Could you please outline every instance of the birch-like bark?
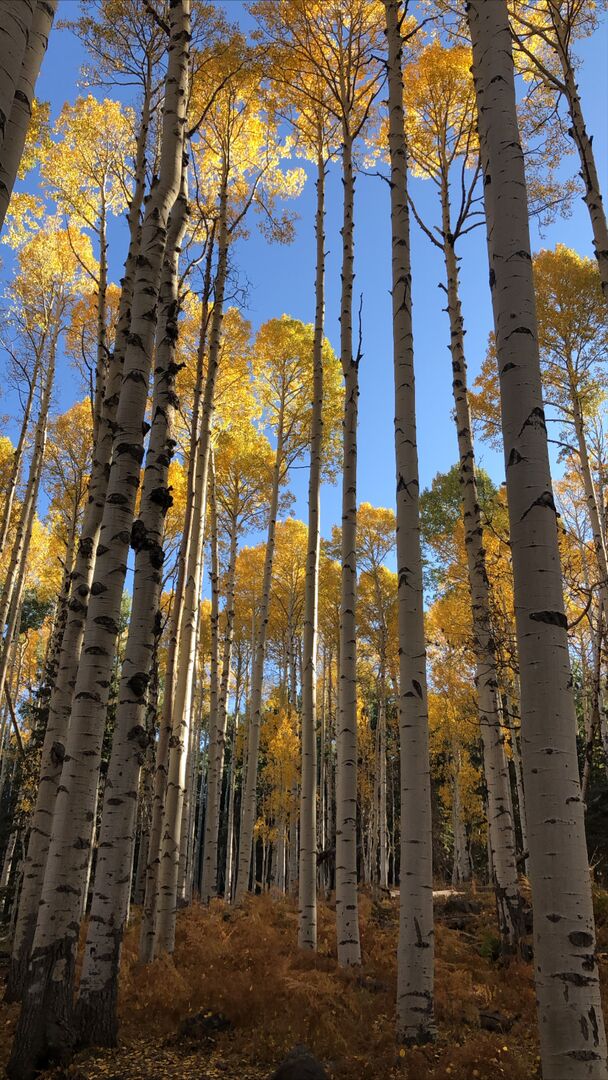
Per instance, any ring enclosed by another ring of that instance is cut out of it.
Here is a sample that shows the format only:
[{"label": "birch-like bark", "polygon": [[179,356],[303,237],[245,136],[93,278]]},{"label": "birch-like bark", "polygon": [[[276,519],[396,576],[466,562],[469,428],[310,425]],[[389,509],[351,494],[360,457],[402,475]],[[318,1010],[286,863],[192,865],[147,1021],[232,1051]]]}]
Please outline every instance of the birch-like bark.
[{"label": "birch-like bark", "polygon": [[120,609],[143,451],[144,425],[168,217],[179,191],[187,99],[190,27],[190,0],[178,0],[170,9],[171,28],[166,79],[159,175],[154,182],[146,208],[134,286],[132,315],[116,422],[112,462],[83,647],[76,684],[63,769],[55,803],[55,815],[26,990],[8,1071],[15,1080],[27,1080],[49,1052],[64,1053],[73,1027],[73,988],[81,907],[90,852],[106,707],[119,625]]},{"label": "birch-like bark", "polygon": [[[3,226],[23,152],[31,117],[36,83],[47,47],[58,0],[34,0],[35,5],[27,42],[11,108],[4,130],[4,136],[0,152],[0,232]],[[17,6],[13,0],[13,9]]]},{"label": "birch-like bark", "polygon": [[[219,639],[216,646],[213,640],[214,623],[213,598],[212,593],[212,656],[209,731],[208,782],[205,820],[201,898],[204,903],[217,894],[218,884],[218,838],[220,819],[220,806],[225,748],[230,670],[234,627],[236,562],[237,554],[237,519],[233,517],[230,524],[230,545],[226,584],[225,629],[222,654],[221,677],[216,693],[216,706],[213,701],[215,680],[213,654],[216,647],[219,662]],[[213,525],[212,527],[212,562],[214,557]],[[212,568],[212,582],[215,575]]]},{"label": "birch-like bark", "polygon": [[212,264],[214,248],[214,231],[208,239],[201,309],[201,315],[187,480],[186,510],[179,551],[177,580],[170,615],[169,645],[167,651],[164,697],[157,750],[144,899],[140,931],[139,958],[141,963],[149,963],[153,960],[163,817],[169,762],[169,753],[179,642],[185,604],[186,578],[194,528],[194,511],[199,509],[197,495],[197,474],[199,466],[199,442],[200,412],[211,287]]},{"label": "birch-like bark", "polygon": [[221,182],[218,222],[218,256],[209,339],[209,354],[201,418],[201,427],[198,451],[197,477],[193,511],[193,543],[190,549],[186,579],[183,623],[179,635],[179,653],[175,691],[173,696],[168,771],[158,876],[158,890],[154,936],[154,953],[172,952],[174,947],[180,841],[186,773],[186,750],[188,745],[191,713],[190,693],[196,656],[202,570],[204,532],[211,438],[220,350],[228,260],[229,238],[227,223],[228,201],[228,170],[224,169]]},{"label": "birch-like bark", "polygon": [[381,697],[379,707],[379,756],[378,764],[379,768],[378,787],[378,817],[379,839],[379,885],[386,890],[388,886],[387,830],[387,796],[386,753],[386,694],[384,675],[381,680]]},{"label": "birch-like bark", "polygon": [[240,904],[248,891],[253,844],[253,833],[256,817],[257,793],[257,773],[259,748],[265,651],[269,612],[280,482],[284,465],[283,440],[284,407],[282,404],[278,422],[277,442],[273,472],[260,606],[257,618],[257,631],[253,645],[252,673],[247,746],[247,767],[242,787],[241,804],[241,823],[237,875],[235,890],[235,903]]},{"label": "birch-like bark", "polygon": [[[311,418],[310,463],[308,498],[308,537],[306,563],[302,685],[302,748],[300,820],[299,885],[299,924],[298,943],[301,948],[317,950],[317,745],[317,709],[316,692],[317,670],[320,527],[321,458],[323,430],[323,358],[325,243],[325,187],[326,163],[320,149],[317,164],[317,198],[315,227],[316,245],[315,312],[313,347],[313,394]],[[283,841],[282,858],[284,864],[284,825],[280,835]]]},{"label": "birch-like bark", "polygon": [[574,424],[588,515],[592,533],[593,541],[599,575],[599,593],[604,614],[604,620],[608,621],[608,559],[605,532],[601,519],[597,495],[590,462],[585,431],[584,419],[581,407],[580,398],[576,388],[574,378],[570,376],[570,393],[573,412]]},{"label": "birch-like bark", "polygon": [[0,0],[0,153],[8,132],[10,116],[22,71],[27,46],[37,4],[35,0]]},{"label": "birch-like bark", "polygon": [[354,271],[354,197],[355,183],[352,159],[352,135],[344,124],[342,154],[343,204],[340,336],[340,355],[345,386],[343,437],[340,633],[341,671],[340,675],[337,734],[336,819],[336,918],[338,961],[342,966],[358,966],[361,960],[358,914],[357,873],[357,661],[356,631],[357,575],[357,432],[359,385],[358,370],[359,356],[353,356],[352,329],[352,310]]},{"label": "birch-like bark", "polygon": [[129,246],[119,306],[114,350],[109,366],[104,403],[95,441],[87,501],[75,563],[71,573],[67,620],[57,667],[57,675],[50,695],[48,719],[42,751],[40,776],[32,818],[6,993],[13,999],[21,997],[32,942],[47,860],[56,794],[63,763],[76,677],[82,649],[86,617],[109,478],[113,439],[127,337],[130,327],[134,280],[140,240],[139,219],[145,184],[145,156],[150,116],[150,85],[144,96],[142,119],[137,139],[135,187],[128,214]]},{"label": "birch-like bark", "polygon": [[27,563],[42,473],[46,445],[49,413],[54,382],[57,344],[59,336],[59,321],[57,320],[49,345],[47,366],[36,425],[27,483],[20,517],[13,546],[2,597],[2,614],[0,628],[5,631],[0,652],[0,700],[2,700],[9,665],[13,636],[18,627],[17,620],[26,577]]},{"label": "birch-like bark", "polygon": [[443,243],[452,363],[452,383],[459,454],[459,473],[473,629],[473,643],[475,658],[475,683],[483,752],[483,765],[487,791],[488,825],[499,929],[504,948],[515,950],[523,933],[522,906],[518,883],[516,840],[511,805],[510,779],[499,710],[497,665],[490,611],[490,592],[477,487],[475,457],[469,404],[462,310],[460,302],[458,267],[451,228],[448,186],[444,176],[441,191]]},{"label": "birch-like bark", "polygon": [[14,499],[19,479],[29,428],[32,409],[40,371],[40,358],[37,354],[30,379],[28,393],[25,404],[18,442],[15,448],[11,470],[3,500],[2,521],[0,528],[0,556],[4,550],[10,526]]},{"label": "birch-like bark", "polygon": [[542,394],[524,166],[517,121],[513,62],[506,0],[470,0],[467,9],[473,49],[473,67],[483,172],[491,287],[499,373],[521,689],[522,741],[534,924],[535,975],[543,1075],[549,1080],[606,1080],[608,1069],[595,949],[595,932],[576,749],[576,722],[567,640],[555,507],[552,490]]},{"label": "birch-like bark", "polygon": [[163,542],[164,519],[172,500],[167,477],[173,452],[173,416],[176,405],[175,380],[178,368],[175,361],[179,307],[179,255],[188,217],[187,192],[182,181],[182,190],[172,209],[168,229],[159,302],[159,315],[151,415],[152,419],[143,480],[140,511],[131,531],[131,545],[135,551],[132,607],[118,696],[118,703],[100,827],[94,889],[78,997],[78,1024],[80,1045],[116,1045],[118,1029],[117,1004],[120,956],[128,910],[135,837],[140,769],[149,738],[145,725],[147,694],[158,621],[164,557]]},{"label": "birch-like bark", "polygon": [[407,148],[404,125],[403,90],[401,67],[402,48],[398,0],[384,0],[388,49],[389,134],[392,237],[392,295],[394,362],[399,650],[400,675],[399,704],[401,791],[400,929],[398,951],[397,1036],[400,1042],[422,1042],[434,1038],[432,848],[431,804],[425,646],[419,516],[419,482],[416,429],[411,302],[411,278],[407,189]]},{"label": "birch-like bark", "polygon": [[587,132],[577,85],[575,78],[569,49],[570,33],[568,26],[561,13],[559,0],[548,0],[547,6],[555,31],[557,46],[556,50],[562,71],[572,126],[569,133],[576,145],[581,168],[580,174],[585,187],[584,201],[587,206],[593,233],[594,249],[598,264],[604,297],[608,301],[608,224],[602,198],[592,139]]},{"label": "birch-like bark", "polygon": [[210,682],[209,697],[207,795],[203,849],[203,860],[201,884],[201,901],[206,904],[215,893],[217,886],[217,831],[219,827],[221,784],[223,757],[223,741],[218,730],[218,706],[220,690],[219,591],[219,546],[214,454],[212,450],[210,460],[209,489],[210,552],[211,556],[210,578],[211,586],[210,635]]},{"label": "birch-like bark", "polygon": [[240,654],[237,661],[235,676],[235,701],[230,749],[230,768],[228,790],[228,804],[226,854],[224,881],[224,898],[229,904],[232,899],[234,852],[236,838],[234,825],[235,819],[236,767],[235,755],[238,735],[242,670]]}]

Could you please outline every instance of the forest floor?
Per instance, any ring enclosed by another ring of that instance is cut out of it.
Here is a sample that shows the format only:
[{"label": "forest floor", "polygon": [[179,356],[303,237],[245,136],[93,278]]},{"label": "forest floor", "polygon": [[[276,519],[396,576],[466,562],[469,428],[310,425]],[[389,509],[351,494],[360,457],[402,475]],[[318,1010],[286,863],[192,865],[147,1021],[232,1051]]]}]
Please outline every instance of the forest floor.
[{"label": "forest floor", "polygon": [[[58,1080],[194,1080],[267,1080],[286,1053],[296,1044],[305,1043],[325,1064],[330,1077],[340,1080],[531,1080],[539,1075],[532,965],[515,960],[506,966],[498,957],[493,901],[485,889],[455,896],[448,891],[436,893],[436,1008],[439,1036],[433,1045],[396,1052],[394,1038],[398,898],[361,896],[361,933],[364,962],[359,972],[338,969],[335,948],[335,910],[331,904],[319,904],[319,948],[316,957],[297,949],[297,910],[290,898],[252,897],[241,909],[230,908],[218,901],[207,909],[197,904],[179,913],[175,957],[164,957],[145,969],[137,965],[137,912],[125,941],[120,990],[121,1040],[117,1050],[81,1052],[68,1069],[42,1075]],[[608,894],[596,893],[600,962],[605,1002],[608,995]],[[0,1005],[0,1068],[7,1059],[18,1007]],[[216,1031],[218,1014],[228,1022],[224,1030]]]}]

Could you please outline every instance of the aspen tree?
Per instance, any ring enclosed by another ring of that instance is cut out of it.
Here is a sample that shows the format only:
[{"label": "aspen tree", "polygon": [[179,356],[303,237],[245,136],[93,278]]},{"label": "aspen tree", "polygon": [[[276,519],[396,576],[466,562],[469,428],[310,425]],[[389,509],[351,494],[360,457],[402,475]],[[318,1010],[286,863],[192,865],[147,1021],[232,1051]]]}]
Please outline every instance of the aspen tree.
[{"label": "aspen tree", "polygon": [[36,82],[48,44],[48,40],[57,7],[58,0],[34,0],[34,9],[20,71],[10,112],[5,124],[0,153],[0,230],[2,229],[21,161],[31,120]]},{"label": "aspen tree", "polygon": [[182,179],[182,190],[172,209],[168,225],[163,272],[160,288],[151,429],[145,465],[139,514],[132,527],[131,544],[135,551],[133,596],[109,768],[106,780],[90,919],[78,997],[79,1042],[115,1046],[117,1034],[117,978],[123,934],[127,916],[136,822],[136,796],[143,751],[148,737],[144,726],[147,690],[159,610],[163,548],[163,522],[171,501],[168,474],[174,444],[172,428],[173,413],[177,403],[174,386],[177,369],[175,351],[178,332],[179,297],[178,262],[188,217],[187,192]]},{"label": "aspen tree", "polygon": [[2,29],[2,43],[0,55],[0,148],[2,147],[9,130],[10,116],[23,67],[23,63],[38,0],[0,0],[0,25]]},{"label": "aspen tree", "polygon": [[[510,780],[499,711],[496,651],[490,616],[490,590],[487,572],[481,513],[478,499],[474,445],[468,396],[467,373],[456,242],[478,223],[476,191],[480,168],[474,122],[474,90],[470,74],[470,49],[457,45],[448,50],[434,41],[406,70],[410,152],[416,174],[430,178],[438,190],[441,219],[439,230],[429,228],[415,210],[416,218],[427,236],[443,253],[450,336],[454,409],[460,464],[460,484],[477,665],[475,675],[487,790],[489,841],[500,932],[505,948],[515,949],[522,934],[522,913],[518,882],[514,823],[510,805]],[[451,204],[454,167],[460,164],[460,174],[453,183],[462,192],[455,214]]]},{"label": "aspen tree", "polygon": [[[314,328],[285,316],[265,323],[258,333],[253,354],[254,385],[259,396],[265,418],[274,431],[276,444],[259,610],[256,616],[257,631],[255,640],[249,713],[247,774],[242,794],[242,813],[235,901],[240,904],[248,890],[254,826],[256,817],[257,772],[262,704],[263,678],[270,605],[280,487],[293,463],[301,457],[308,444],[310,429],[310,408],[313,373],[311,364]],[[336,380],[336,364],[329,343],[324,342],[324,369],[327,373],[324,405],[327,419],[324,428],[328,456],[335,436],[336,414],[341,397]]]},{"label": "aspen tree", "polygon": [[220,800],[228,710],[229,682],[234,632],[236,572],[239,538],[244,529],[259,526],[263,519],[263,508],[269,493],[272,470],[272,452],[266,437],[257,432],[247,417],[247,402],[244,394],[241,403],[244,425],[218,433],[215,485],[219,522],[226,534],[229,550],[225,581],[224,635],[221,662],[221,674],[218,670],[215,709],[213,698],[214,689],[212,680],[210,702],[207,797],[205,813],[204,851],[201,884],[201,898],[205,901],[217,893],[218,851],[218,833],[220,821]]},{"label": "aspen tree", "polygon": [[206,252],[192,415],[190,432],[186,506],[178,555],[178,571],[169,619],[169,640],[165,673],[165,689],[156,756],[143,907],[140,931],[139,955],[142,962],[147,963],[153,959],[158,880],[160,865],[160,847],[168,766],[177,655],[184,604],[187,566],[193,534],[196,484],[199,465],[199,427],[205,353],[207,340],[210,301],[212,284],[212,264],[214,249],[214,229],[212,228],[206,239]]},{"label": "aspen tree", "polygon": [[400,928],[398,953],[397,1036],[400,1042],[426,1041],[434,1037],[432,843],[425,644],[419,518],[419,492],[411,306],[411,279],[407,193],[407,146],[404,126],[400,8],[398,0],[385,0],[389,102],[389,146],[391,165],[392,289],[395,393],[395,427],[399,641],[399,703],[401,790]]},{"label": "aspen tree", "polygon": [[40,781],[36,795],[15,930],[7,990],[11,997],[19,997],[23,987],[46,866],[55,798],[63,763],[74,690],[84,637],[86,617],[109,478],[115,420],[118,404],[123,364],[130,324],[136,265],[139,249],[140,213],[144,195],[146,149],[151,106],[151,72],[143,102],[143,108],[136,146],[134,188],[128,211],[129,245],[118,311],[114,345],[106,377],[101,413],[98,417],[87,503],[74,564],[70,577],[67,620],[58,661],[56,678],[50,694],[48,718],[41,758]]},{"label": "aspen tree", "polygon": [[102,547],[96,559],[96,579],[92,588],[82,655],[76,683],[61,786],[57,793],[52,835],[26,990],[9,1069],[12,1077],[31,1077],[39,1061],[53,1049],[62,1053],[72,1028],[75,953],[91,843],[91,827],[96,801],[98,773],[109,682],[118,631],[118,623],[143,445],[143,428],[168,215],[179,191],[188,79],[190,0],[180,0],[172,7],[159,175],[151,192],[143,221],[140,252],[133,291],[133,309],[117,415],[113,460],[100,536]]},{"label": "aspen tree", "polygon": [[534,921],[535,970],[543,1073],[547,1080],[608,1076],[605,1036],[595,955],[595,934],[575,740],[576,728],[567,645],[560,563],[542,396],[524,169],[516,115],[514,73],[506,0],[489,4],[469,0],[467,11],[473,50],[473,65],[483,172],[491,287],[501,392],[501,404],[514,582],[517,641],[520,667],[524,774]]},{"label": "aspen tree", "polygon": [[9,477],[5,491],[2,512],[2,522],[0,526],[0,556],[4,550],[10,526],[14,500],[17,488],[29,430],[31,414],[35,398],[40,370],[40,358],[37,354],[30,374],[27,370],[27,366],[19,363],[19,367],[27,379],[28,390],[22,416],[19,437],[13,453]]},{"label": "aspen tree", "polygon": [[[289,223],[273,209],[278,197],[298,193],[303,178],[297,169],[283,173],[280,166],[292,143],[280,140],[275,122],[260,116],[259,85],[260,72],[252,53],[248,54],[240,36],[236,33],[219,61],[216,73],[211,64],[200,84],[194,83],[194,109],[200,101],[201,122],[196,125],[205,162],[215,183],[219,177],[217,232],[218,254],[209,336],[209,353],[202,405],[193,519],[194,533],[188,556],[182,620],[179,632],[179,658],[171,705],[171,738],[160,858],[154,951],[173,951],[179,862],[179,845],[185,788],[185,751],[189,741],[191,698],[198,629],[208,471],[220,351],[229,248],[253,203],[265,209],[275,239],[290,239]],[[219,79],[215,86],[207,80]]]},{"label": "aspen tree", "polygon": [[[280,33],[295,52],[304,71],[321,80],[327,88],[328,107],[340,127],[342,140],[343,210],[340,327],[340,352],[345,388],[343,431],[342,596],[341,661],[338,734],[338,814],[336,847],[338,956],[341,965],[358,965],[360,961],[357,897],[356,836],[356,673],[356,480],[359,352],[353,351],[354,215],[355,178],[352,149],[366,125],[383,76],[376,60],[381,30],[381,6],[374,0],[350,0],[346,3],[309,4],[303,0],[294,0],[280,7]],[[274,13],[272,4],[258,3],[252,6],[272,32]]]},{"label": "aspen tree", "polygon": [[599,3],[572,3],[567,0],[509,0],[516,63],[523,69],[527,79],[533,79],[537,88],[550,89],[558,99],[563,99],[567,104],[571,126],[569,130],[579,156],[580,174],[584,187],[584,201],[588,209],[604,298],[608,300],[608,225],[602,197],[592,138],[586,128],[576,77],[577,61],[573,53],[572,44],[577,38],[590,36],[597,27],[599,7],[607,8],[604,0]]}]

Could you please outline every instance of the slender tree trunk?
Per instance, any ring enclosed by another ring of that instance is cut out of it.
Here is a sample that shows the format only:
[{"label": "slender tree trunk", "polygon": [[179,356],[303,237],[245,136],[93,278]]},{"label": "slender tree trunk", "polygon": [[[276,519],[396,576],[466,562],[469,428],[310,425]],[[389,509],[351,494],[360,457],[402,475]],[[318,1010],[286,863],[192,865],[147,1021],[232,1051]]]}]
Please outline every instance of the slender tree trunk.
[{"label": "slender tree trunk", "polygon": [[227,828],[226,855],[224,881],[224,897],[227,902],[231,902],[232,898],[233,868],[234,864],[235,832],[234,826],[235,818],[236,764],[236,747],[238,735],[241,685],[241,664],[239,655],[235,676],[235,701],[234,716],[231,743]]},{"label": "slender tree trunk", "polygon": [[169,762],[169,746],[172,729],[173,700],[176,687],[176,672],[180,634],[184,615],[186,582],[190,552],[194,534],[195,510],[200,510],[197,494],[197,475],[199,467],[199,440],[200,411],[210,298],[212,285],[211,279],[214,244],[214,230],[208,239],[203,288],[195,390],[188,469],[186,510],[179,552],[177,582],[170,617],[169,643],[167,653],[163,707],[157,751],[144,899],[140,931],[139,958],[142,963],[149,963],[153,960],[163,817]]},{"label": "slender tree trunk", "polygon": [[[48,40],[57,6],[57,0],[34,0],[35,6],[22,63],[9,116],[4,128],[4,136],[0,153],[0,231],[3,225],[21,160],[30,123],[36,83],[44,56],[48,45]],[[13,0],[13,9],[17,6]]]},{"label": "slender tree trunk", "polygon": [[257,633],[252,642],[254,652],[250,701],[247,752],[247,766],[242,788],[241,828],[240,832],[237,876],[235,892],[235,903],[240,904],[248,890],[257,799],[257,776],[266,638],[269,614],[270,598],[280,483],[283,467],[283,405],[278,423],[277,442],[273,472],[260,608],[257,620]]},{"label": "slender tree trunk", "polygon": [[220,691],[219,592],[219,547],[214,455],[212,451],[210,464],[209,485],[209,508],[211,563],[211,602],[210,625],[211,650],[210,667],[210,705],[208,725],[209,739],[208,751],[207,796],[203,850],[203,861],[201,891],[201,899],[205,904],[217,891],[217,836],[219,826],[224,737],[218,730],[218,707]]},{"label": "slender tree trunk", "polygon": [[29,427],[30,418],[40,370],[40,357],[36,356],[30,381],[28,394],[25,405],[19,437],[13,456],[13,461],[4,497],[2,515],[2,522],[0,526],[0,555],[4,550],[11,522],[11,518],[15,494],[19,480]]},{"label": "slender tree trunk", "polygon": [[386,756],[386,692],[384,675],[381,679],[381,695],[379,711],[379,749],[378,816],[379,838],[379,883],[382,888],[387,889],[388,883],[387,834],[387,811]]},{"label": "slender tree trunk", "polygon": [[452,382],[459,453],[461,499],[462,503],[469,587],[471,599],[475,658],[475,683],[482,741],[484,774],[487,790],[489,842],[492,849],[492,861],[499,929],[504,948],[515,950],[524,932],[521,900],[518,883],[515,829],[511,809],[511,793],[509,772],[499,711],[497,666],[490,612],[490,592],[477,487],[475,457],[468,394],[463,322],[459,291],[458,267],[451,228],[448,185],[445,177],[441,191],[443,240],[452,365]]},{"label": "slender tree trunk", "polygon": [[94,888],[78,998],[79,1043],[87,1045],[116,1045],[118,1023],[117,1018],[118,977],[122,940],[127,919],[134,848],[139,777],[149,737],[145,725],[146,701],[158,621],[164,556],[163,541],[164,519],[172,500],[167,478],[173,451],[173,416],[176,405],[175,380],[178,368],[175,361],[179,308],[179,254],[188,216],[187,195],[183,187],[169,218],[160,301],[150,436],[146,457],[140,511],[131,531],[131,545],[135,551],[132,607],[121,677],[111,755],[105,787]]},{"label": "slender tree trunk", "polygon": [[146,208],[133,295],[133,310],[116,421],[113,456],[82,653],[77,677],[61,783],[57,792],[53,828],[24,1001],[8,1071],[13,1080],[28,1080],[49,1051],[65,1055],[72,1028],[74,974],[80,913],[91,844],[91,827],[94,819],[100,759],[112,665],[118,635],[120,611],[143,448],[145,415],[168,217],[179,191],[188,83],[190,0],[178,0],[170,10],[171,25],[165,93],[160,170]]},{"label": "slender tree trunk", "polygon": [[0,651],[0,700],[2,699],[9,665],[13,636],[19,625],[17,621],[20,610],[27,569],[27,563],[41,480],[46,445],[49,413],[54,382],[56,355],[59,333],[58,318],[50,342],[46,373],[37,421],[26,489],[6,579],[4,583],[1,628],[5,632]]},{"label": "slender tree trunk", "polygon": [[523,155],[518,130],[508,11],[505,0],[470,0],[467,9],[473,49],[473,67],[483,170],[490,273],[500,383],[522,708],[522,742],[534,923],[534,953],[543,1076],[548,1080],[606,1080],[608,1069],[595,949],[595,933],[576,748],[576,723],[567,641],[555,508],[552,490],[542,394]]},{"label": "slender tree trunk", "polygon": [[[225,630],[220,682],[217,695],[217,705],[215,709],[215,723],[212,730],[212,719],[214,712],[212,698],[209,722],[209,757],[207,806],[206,811],[201,899],[206,902],[218,892],[218,836],[220,820],[220,801],[222,786],[226,732],[229,684],[235,609],[235,584],[237,549],[237,519],[233,518],[230,529],[230,547],[226,586]],[[213,647],[213,626],[212,622],[212,651]],[[214,545],[212,536],[212,558]],[[219,660],[219,641],[217,648]],[[213,676],[211,690],[213,695]]]},{"label": "slender tree trunk", "polygon": [[325,245],[325,184],[326,164],[320,148],[317,163],[317,201],[315,226],[316,244],[315,314],[313,349],[313,396],[311,420],[310,463],[308,498],[308,539],[306,567],[302,686],[302,757],[300,821],[299,886],[299,930],[298,941],[300,948],[317,949],[317,830],[316,811],[317,789],[317,704],[316,699],[319,577],[321,460],[323,428],[323,356]]},{"label": "slender tree trunk", "polygon": [[434,949],[432,882],[432,834],[425,646],[419,518],[419,478],[417,453],[411,305],[411,279],[407,190],[407,146],[405,137],[401,64],[402,49],[398,0],[385,0],[389,97],[389,145],[391,165],[392,291],[394,362],[399,647],[400,671],[399,710],[401,777],[400,930],[398,952],[397,1035],[400,1042],[426,1041],[434,1037],[433,957]]},{"label": "slender tree trunk", "polygon": [[580,174],[585,187],[584,200],[587,206],[592,228],[595,254],[597,258],[604,297],[608,301],[608,226],[601,193],[599,180],[591,138],[587,132],[569,51],[570,32],[568,26],[561,13],[559,4],[562,0],[548,0],[547,6],[555,31],[557,42],[557,54],[562,70],[568,105],[572,126],[569,133],[576,145],[581,168]]},{"label": "slender tree trunk", "polygon": [[40,779],[31,824],[7,987],[11,999],[21,997],[34,931],[47,860],[56,794],[63,763],[76,677],[83,643],[88,601],[94,574],[96,554],[109,477],[113,438],[127,336],[130,329],[134,279],[139,248],[139,217],[145,186],[145,154],[150,113],[150,87],[144,97],[142,118],[137,141],[135,187],[128,214],[129,244],[119,308],[114,350],[110,363],[103,412],[94,449],[87,503],[75,563],[71,574],[68,615],[59,658],[56,678],[49,701],[49,715],[41,757]]},{"label": "slender tree trunk", "polygon": [[352,307],[354,272],[354,175],[352,161],[352,138],[345,126],[343,133],[342,165],[343,175],[342,282],[340,326],[340,350],[345,389],[343,432],[340,641],[341,670],[338,697],[336,803],[336,921],[339,962],[341,966],[358,966],[361,962],[358,914],[357,875],[357,682],[356,613],[357,591],[357,433],[359,388],[358,369],[359,357],[353,356],[352,333]]},{"label": "slender tree trunk", "polygon": [[601,522],[598,501],[589,457],[583,416],[579,396],[572,378],[570,392],[573,407],[574,423],[589,521],[591,528],[599,576],[599,591],[605,620],[608,620],[608,557],[606,549],[605,532]]},{"label": "slender tree trunk", "polygon": [[209,341],[209,357],[202,411],[196,488],[193,515],[195,542],[192,547],[186,581],[184,618],[179,638],[179,655],[178,672],[172,704],[172,729],[162,837],[160,851],[159,879],[154,948],[157,956],[163,951],[172,952],[174,947],[177,894],[177,879],[179,868],[179,842],[183,809],[186,758],[190,723],[190,705],[189,694],[196,654],[202,568],[204,530],[211,438],[217,376],[220,358],[220,349],[229,244],[227,221],[228,193],[228,170],[222,175],[218,224],[218,258]]}]

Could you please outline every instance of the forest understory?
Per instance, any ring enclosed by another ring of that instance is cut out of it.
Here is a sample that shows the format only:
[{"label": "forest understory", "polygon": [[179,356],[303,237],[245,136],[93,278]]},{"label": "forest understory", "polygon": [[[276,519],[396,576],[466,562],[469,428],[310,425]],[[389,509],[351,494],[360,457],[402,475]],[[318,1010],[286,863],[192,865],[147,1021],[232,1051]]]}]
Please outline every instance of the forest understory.
[{"label": "forest understory", "polygon": [[[209,907],[197,903],[178,914],[175,956],[165,955],[146,968],[138,963],[139,910],[135,908],[123,951],[120,981],[120,1044],[116,1049],[83,1051],[68,1065],[39,1074],[51,1078],[133,1080],[268,1080],[287,1053],[299,1043],[311,1048],[334,1080],[444,1080],[532,1079],[540,1076],[532,963],[501,959],[492,892],[485,887],[462,890],[439,888],[436,892],[436,1010],[441,1036],[430,1045],[395,1052],[394,1013],[399,905],[398,896],[363,891],[359,900],[363,963],[359,970],[340,968],[337,964],[334,901],[319,902],[319,944],[317,954],[295,949],[298,916],[296,903],[289,897],[251,896],[240,909],[215,900]],[[594,889],[601,987],[608,985],[608,890]],[[5,1004],[0,1007],[0,1066],[5,1064],[18,1009]],[[7,956],[0,942],[0,966],[4,978]]]}]

